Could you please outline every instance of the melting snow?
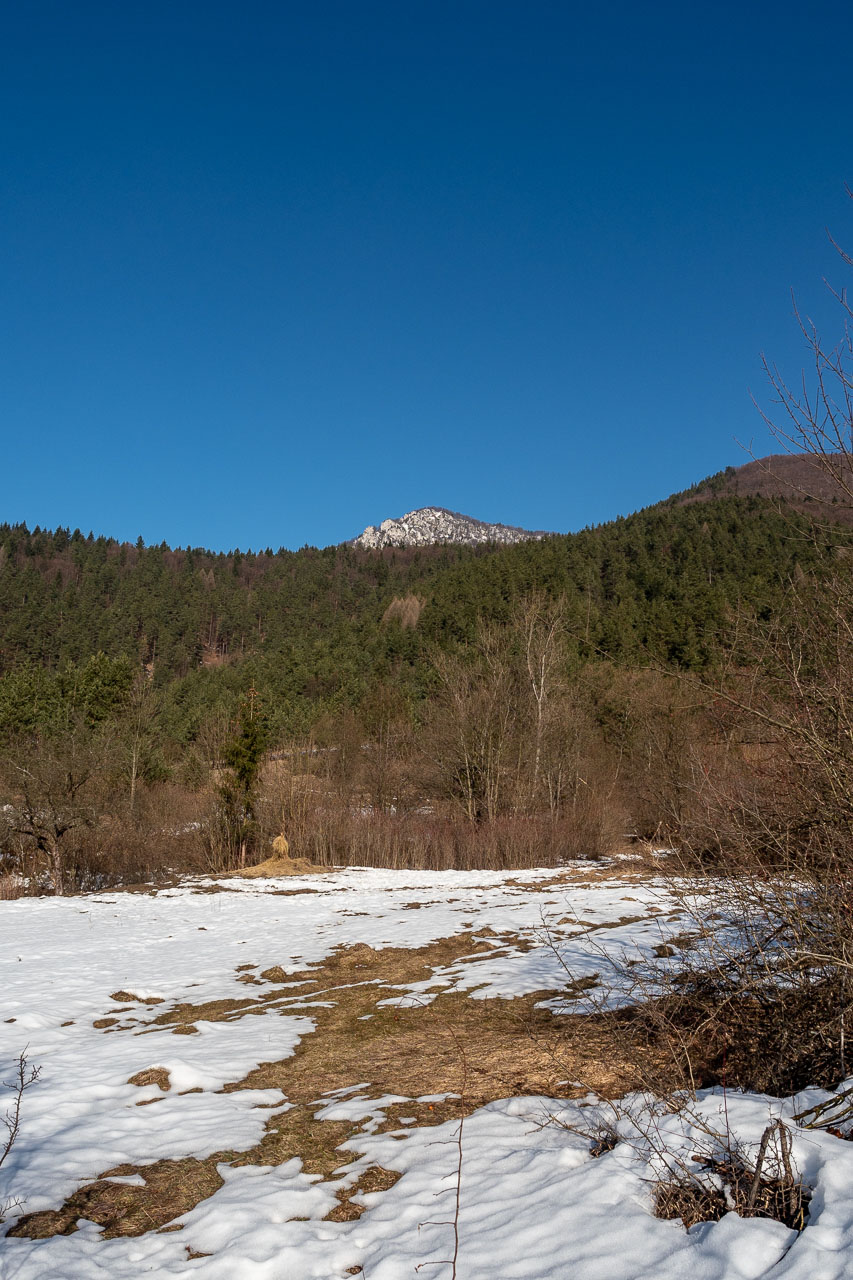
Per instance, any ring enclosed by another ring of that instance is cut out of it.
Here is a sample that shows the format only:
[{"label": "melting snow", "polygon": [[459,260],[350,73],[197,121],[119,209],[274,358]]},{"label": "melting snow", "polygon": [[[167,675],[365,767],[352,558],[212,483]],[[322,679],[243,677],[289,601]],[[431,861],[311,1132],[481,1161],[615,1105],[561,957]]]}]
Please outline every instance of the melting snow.
[{"label": "melting snow", "polygon": [[[390,1001],[426,1003],[439,985],[480,1000],[563,988],[572,979],[594,980],[613,1003],[626,997],[613,987],[610,958],[629,952],[644,956],[679,926],[656,884],[622,880],[556,883],[553,872],[398,873],[352,870],[295,881],[227,880],[221,893],[202,880],[153,895],[120,894],[0,903],[3,1009],[0,1024],[0,1080],[24,1047],[43,1074],[24,1099],[22,1136],[0,1171],[0,1204],[14,1194],[26,1212],[58,1207],[69,1194],[110,1167],[250,1147],[259,1140],[271,1111],[290,1106],[279,1089],[230,1089],[260,1063],[287,1058],[313,1029],[310,995],[278,985],[288,1001],[264,1012],[234,1011],[226,1021],[195,1020],[196,1034],[180,1035],[154,1019],[181,1004],[247,1000],[257,989],[239,979],[278,965],[285,975],[300,973],[342,945],[415,948],[470,929],[494,948],[437,969],[431,981],[406,985]],[[626,1142],[592,1160],[587,1140],[545,1119],[578,1120],[580,1103],[523,1097],[494,1102],[464,1119],[457,1269],[458,1280],[758,1280],[830,1280],[853,1276],[853,1145],[819,1132],[795,1132],[794,1157],[814,1192],[809,1223],[799,1236],[777,1222],[728,1216],[690,1230],[653,1217],[648,1159]],[[219,1166],[223,1187],[177,1220],[183,1230],[107,1241],[98,1226],[82,1219],[74,1233],[41,1241],[0,1238],[0,1275],[18,1280],[121,1280],[195,1273],[207,1280],[340,1279],[360,1265],[367,1280],[450,1276],[459,1145],[457,1121],[425,1128],[407,1114],[393,1133],[376,1133],[388,1107],[418,1101],[395,1095],[369,1097],[370,1078],[317,1099],[319,1117],[355,1121],[361,1132],[341,1152],[341,1168],[330,1182],[304,1171],[298,1158],[277,1166]],[[795,1101],[728,1094],[728,1121],[742,1141],[756,1143],[770,1116],[793,1114]],[[357,1221],[325,1221],[341,1186],[355,1187],[360,1172],[375,1164],[402,1176],[388,1191],[354,1194],[366,1210]],[[718,1122],[723,1100],[711,1090],[700,1098],[695,1116],[670,1118],[671,1142],[687,1151],[697,1140],[690,1124]],[[170,1088],[130,1085],[129,1078],[154,1066],[168,1073]],[[139,1186],[136,1173],[113,1181]]]}]

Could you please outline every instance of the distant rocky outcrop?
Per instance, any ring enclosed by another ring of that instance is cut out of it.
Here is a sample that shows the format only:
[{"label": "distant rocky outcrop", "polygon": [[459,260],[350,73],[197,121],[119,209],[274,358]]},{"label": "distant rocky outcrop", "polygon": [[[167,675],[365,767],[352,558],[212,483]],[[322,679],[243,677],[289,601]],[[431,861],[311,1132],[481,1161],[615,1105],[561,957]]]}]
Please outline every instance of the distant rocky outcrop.
[{"label": "distant rocky outcrop", "polygon": [[352,545],[371,550],[388,547],[403,548],[448,543],[471,545],[490,543],[511,544],[531,540],[539,540],[549,535],[543,531],[532,531],[496,523],[489,523],[438,507],[426,507],[408,513],[398,519],[387,519],[377,526],[368,526],[360,536],[352,540]]}]

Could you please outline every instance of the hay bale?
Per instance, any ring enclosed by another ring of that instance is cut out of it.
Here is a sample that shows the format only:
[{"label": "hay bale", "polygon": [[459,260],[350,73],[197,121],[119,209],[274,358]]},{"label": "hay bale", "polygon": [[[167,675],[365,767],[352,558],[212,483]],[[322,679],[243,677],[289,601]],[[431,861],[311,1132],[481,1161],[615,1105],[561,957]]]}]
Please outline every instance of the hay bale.
[{"label": "hay bale", "polygon": [[226,875],[249,878],[268,877],[273,878],[277,877],[320,873],[329,871],[333,868],[310,863],[307,859],[302,858],[278,857],[274,856],[263,862],[234,871],[226,873]]}]

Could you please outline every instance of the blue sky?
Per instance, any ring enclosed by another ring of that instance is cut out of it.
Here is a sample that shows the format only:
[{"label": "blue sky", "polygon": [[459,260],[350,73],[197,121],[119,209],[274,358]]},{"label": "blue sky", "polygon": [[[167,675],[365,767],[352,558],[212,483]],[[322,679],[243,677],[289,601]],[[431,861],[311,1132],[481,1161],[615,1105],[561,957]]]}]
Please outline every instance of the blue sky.
[{"label": "blue sky", "polygon": [[499,0],[281,1],[163,0],[38,0],[6,9],[0,58],[0,406],[3,447],[1,519],[221,549],[335,543],[384,518],[430,503],[525,527],[570,530],[627,513],[745,457],[735,440],[770,449],[749,389],[766,401],[759,356],[763,350],[796,379],[805,355],[792,315],[791,292],[834,340],[841,323],[821,281],[845,282],[825,229],[853,244],[848,62],[853,10],[832,0],[813,13],[795,4],[503,3]]}]

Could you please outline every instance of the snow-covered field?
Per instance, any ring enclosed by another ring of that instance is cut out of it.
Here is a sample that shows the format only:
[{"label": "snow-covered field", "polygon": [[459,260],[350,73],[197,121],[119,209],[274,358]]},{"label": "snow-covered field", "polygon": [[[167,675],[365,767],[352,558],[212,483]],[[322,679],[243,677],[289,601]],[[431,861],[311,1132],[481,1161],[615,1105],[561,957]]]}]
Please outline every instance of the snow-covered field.
[{"label": "snow-covered field", "polygon": [[[244,1079],[260,1064],[286,1061],[317,1032],[318,1018],[342,993],[308,991],[304,976],[348,947],[419,949],[464,934],[472,947],[432,966],[432,977],[376,987],[374,1017],[396,1004],[425,1007],[441,992],[479,1001],[540,996],[553,1008],[572,976],[609,988],[608,955],[649,951],[681,926],[656,885],[614,867],[613,879],[591,878],[577,866],[564,873],[399,873],[356,870],[278,880],[199,881],[152,895],[122,894],[0,903],[1,950],[0,1079],[7,1080],[22,1049],[42,1073],[24,1098],[21,1136],[0,1170],[0,1203],[18,1197],[0,1234],[23,1214],[57,1209],[79,1188],[123,1164],[135,1171],[114,1176],[117,1185],[144,1186],[145,1165],[253,1149],[270,1121],[293,1107],[280,1088],[253,1087]],[[349,1121],[353,1132],[330,1175],[306,1172],[298,1155],[277,1164],[219,1162],[220,1186],[187,1211],[136,1236],[105,1238],[101,1227],[82,1216],[68,1233],[44,1239],[0,1238],[2,1280],[185,1275],[235,1280],[451,1278],[462,1280],[641,1280],[723,1280],[745,1277],[827,1280],[853,1275],[853,1144],[814,1130],[795,1132],[793,1157],[813,1193],[808,1224],[800,1235],[774,1221],[727,1216],[691,1229],[652,1216],[653,1155],[626,1141],[594,1159],[587,1139],[546,1118],[574,1123],[591,1112],[579,1102],[528,1096],[500,1098],[467,1114],[460,1134],[458,1118],[421,1124],[425,1109],[442,1106],[441,1090],[414,1096],[376,1092],[369,1047],[353,1078],[311,1104],[318,1123]],[[702,1146],[702,1126],[728,1125],[739,1140],[756,1145],[770,1117],[785,1116],[826,1096],[815,1090],[789,1100],[707,1092],[688,1115],[667,1118],[671,1147],[689,1154]],[[328,1218],[368,1169],[388,1171],[386,1190],[354,1192],[361,1217]],[[367,961],[349,985],[376,983]],[[183,1004],[195,1007],[178,1022],[163,1019]]]}]

